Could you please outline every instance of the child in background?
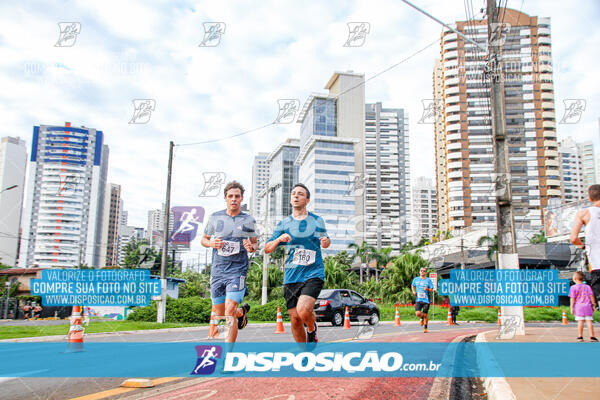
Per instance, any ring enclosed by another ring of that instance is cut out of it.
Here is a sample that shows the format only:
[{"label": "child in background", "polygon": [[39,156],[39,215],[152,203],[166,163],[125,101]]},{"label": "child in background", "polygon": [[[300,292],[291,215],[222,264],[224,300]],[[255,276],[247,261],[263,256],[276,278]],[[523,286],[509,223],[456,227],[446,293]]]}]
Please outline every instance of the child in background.
[{"label": "child in background", "polygon": [[570,299],[570,306],[571,312],[575,317],[575,319],[578,323],[578,329],[579,335],[577,339],[579,342],[583,342],[583,333],[584,321],[587,321],[590,337],[590,341],[594,342],[598,342],[598,339],[594,336],[593,319],[593,311],[595,308],[595,298],[592,290],[590,286],[583,283],[584,276],[582,272],[578,271],[574,273],[573,278],[575,285],[571,286],[569,294]]}]

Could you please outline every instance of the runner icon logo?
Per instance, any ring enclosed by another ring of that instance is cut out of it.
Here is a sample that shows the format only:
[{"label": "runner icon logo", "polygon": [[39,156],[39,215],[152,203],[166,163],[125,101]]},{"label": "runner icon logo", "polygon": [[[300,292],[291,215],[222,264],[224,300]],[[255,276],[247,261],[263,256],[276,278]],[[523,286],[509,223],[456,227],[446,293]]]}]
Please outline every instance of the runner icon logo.
[{"label": "runner icon logo", "polygon": [[222,355],[222,350],[221,346],[215,346],[202,345],[198,346],[195,346],[198,355],[198,359],[195,367],[191,374],[192,375],[209,375],[214,373],[217,363],[217,359],[220,359]]}]

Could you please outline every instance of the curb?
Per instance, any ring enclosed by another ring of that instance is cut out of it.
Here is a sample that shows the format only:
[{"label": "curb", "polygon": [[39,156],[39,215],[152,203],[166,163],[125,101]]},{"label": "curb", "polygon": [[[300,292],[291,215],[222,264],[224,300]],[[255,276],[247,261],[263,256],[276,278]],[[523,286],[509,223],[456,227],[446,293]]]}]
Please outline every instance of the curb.
[{"label": "curb", "polygon": [[[435,377],[431,388],[428,397],[429,400],[450,399],[450,396],[452,387],[453,377]],[[453,358],[451,354],[446,353],[442,360],[442,364],[446,365],[446,364],[454,362]],[[472,335],[468,334],[455,337],[450,343],[455,343],[460,342],[467,337]]]},{"label": "curb", "polygon": [[[518,400],[511,388],[507,381],[504,377],[480,377],[487,392],[489,400]],[[489,366],[490,354],[483,354],[484,352],[478,349],[477,356],[478,364],[482,364],[481,360],[486,359]],[[488,331],[477,334],[475,341],[479,343],[486,343],[485,334],[494,331]]]}]

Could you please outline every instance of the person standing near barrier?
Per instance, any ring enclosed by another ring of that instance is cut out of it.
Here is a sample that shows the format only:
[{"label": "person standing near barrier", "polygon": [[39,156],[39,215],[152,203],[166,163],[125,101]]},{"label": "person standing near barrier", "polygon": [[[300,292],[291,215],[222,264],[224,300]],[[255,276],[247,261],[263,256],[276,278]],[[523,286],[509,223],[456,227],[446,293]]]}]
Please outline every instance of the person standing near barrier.
[{"label": "person standing near barrier", "polygon": [[452,322],[454,325],[458,325],[456,321],[458,313],[459,313],[460,309],[460,307],[458,306],[450,306],[450,309]]},{"label": "person standing near barrier", "polygon": [[226,342],[235,342],[237,337],[238,329],[243,329],[247,323],[247,314],[250,309],[249,304],[244,303],[241,307],[237,307],[243,300],[247,292],[246,279],[249,264],[247,255],[256,251],[258,246],[257,236],[255,230],[255,219],[248,214],[241,211],[241,203],[243,199],[244,189],[240,183],[233,181],[225,186],[224,193],[227,209],[213,213],[206,224],[204,234],[201,242],[204,247],[212,248],[211,281],[211,299],[217,315],[221,316],[225,315],[230,325],[229,335]]},{"label": "person standing near barrier", "polygon": [[[306,186],[299,183],[292,188],[291,196],[292,214],[278,223],[271,237],[265,246],[265,253],[272,253],[278,245],[283,245],[288,248],[284,274],[284,295],[291,322],[292,333],[297,343],[313,343],[313,347],[318,341],[316,317],[314,310],[314,305],[323,286],[325,277],[324,266],[320,247],[328,248],[331,242],[327,234],[324,219],[308,211],[306,207],[310,200],[310,192]],[[307,327],[306,332],[303,325]]]},{"label": "person standing near barrier", "polygon": [[430,305],[429,292],[433,292],[434,286],[432,280],[427,277],[427,272],[426,268],[420,268],[420,276],[413,279],[411,286],[413,293],[416,297],[415,308],[415,313],[418,318],[420,318],[420,325],[424,327],[424,333],[427,333],[428,329],[428,312]]},{"label": "person standing near barrier", "polygon": [[[571,243],[580,248],[585,248],[589,262],[588,267],[591,273],[590,285],[596,300],[600,297],[600,185],[596,184],[590,186],[588,190],[589,200],[593,205],[577,212],[570,236]],[[585,246],[578,236],[583,226],[585,226]]]},{"label": "person standing near barrier", "polygon": [[583,283],[584,276],[582,272],[578,271],[574,273],[573,278],[575,285],[571,286],[569,293],[571,314],[573,314],[578,324],[578,341],[583,343],[583,332],[584,322],[587,322],[591,342],[598,342],[598,339],[594,336],[593,319],[593,313],[595,306],[595,298],[591,288],[589,285]]}]

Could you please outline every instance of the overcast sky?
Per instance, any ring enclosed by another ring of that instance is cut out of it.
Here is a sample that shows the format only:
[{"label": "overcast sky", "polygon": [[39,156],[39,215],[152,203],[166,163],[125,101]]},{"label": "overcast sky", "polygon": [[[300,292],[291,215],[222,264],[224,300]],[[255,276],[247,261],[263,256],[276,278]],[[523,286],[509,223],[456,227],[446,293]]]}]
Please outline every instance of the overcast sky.
[{"label": "overcast sky", "polygon": [[[441,26],[399,1],[322,1],[198,2],[176,1],[163,2],[122,0],[95,2],[82,1],[4,2],[0,5],[0,136],[21,136],[30,147],[33,125],[73,123],[105,131],[105,143],[110,147],[109,182],[120,184],[131,225],[147,227],[147,210],[159,207],[164,200],[169,140],[182,144],[223,138],[271,123],[278,114],[277,99],[298,99],[302,105],[311,92],[325,92],[324,86],[333,72],[351,70],[365,74],[368,79],[439,39]],[[600,145],[598,121],[600,100],[598,77],[600,30],[600,2],[593,0],[576,2],[508,0],[508,7],[551,19],[556,111],[557,122],[563,117],[563,99],[584,99],[587,106],[578,124],[557,124],[559,139],[571,135],[578,141],[591,140]],[[224,172],[227,180],[237,179],[248,188],[246,200],[250,198],[252,157],[260,151],[269,152],[281,141],[299,135],[299,123],[271,126],[238,137],[204,145],[176,147],[173,169],[172,206],[202,205],[209,214],[224,206],[222,198],[199,197],[204,185],[203,172]],[[412,180],[419,176],[434,177],[433,125],[417,123],[422,114],[422,100],[432,98],[432,66],[441,49],[435,43],[426,50],[366,83],[366,102],[381,101],[385,107],[404,108],[408,111]],[[463,1],[413,1],[446,23],[467,19]],[[368,22],[370,30],[362,47],[343,47],[349,36],[348,22]],[[147,123],[129,124],[134,114],[133,99],[154,99],[156,106]],[[59,22],[79,22],[80,31],[73,46],[55,46],[59,38]],[[216,47],[202,46],[205,22],[223,22],[225,31]],[[482,0],[472,0],[476,16],[481,16]]]}]

